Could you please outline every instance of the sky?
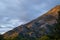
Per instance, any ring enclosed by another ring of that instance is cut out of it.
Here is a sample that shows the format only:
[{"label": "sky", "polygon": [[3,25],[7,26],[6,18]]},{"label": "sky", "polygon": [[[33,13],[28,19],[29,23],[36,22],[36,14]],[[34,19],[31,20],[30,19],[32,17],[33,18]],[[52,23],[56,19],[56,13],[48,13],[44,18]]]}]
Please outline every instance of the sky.
[{"label": "sky", "polygon": [[49,11],[49,10],[57,5],[60,5],[60,0],[0,0],[0,34],[2,34],[10,30],[11,30],[16,27],[22,24],[24,24],[40,16]]}]

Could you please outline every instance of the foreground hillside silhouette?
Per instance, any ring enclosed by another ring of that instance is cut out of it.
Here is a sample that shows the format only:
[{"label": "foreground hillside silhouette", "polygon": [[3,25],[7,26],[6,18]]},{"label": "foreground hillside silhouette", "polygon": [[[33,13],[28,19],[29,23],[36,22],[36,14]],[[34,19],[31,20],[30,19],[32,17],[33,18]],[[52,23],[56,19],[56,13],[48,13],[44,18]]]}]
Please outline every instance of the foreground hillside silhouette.
[{"label": "foreground hillside silhouette", "polygon": [[2,35],[0,35],[0,40],[60,40],[60,5],[59,5],[55,7],[48,12],[34,20],[24,25],[19,26],[15,28],[14,29],[9,31]]}]

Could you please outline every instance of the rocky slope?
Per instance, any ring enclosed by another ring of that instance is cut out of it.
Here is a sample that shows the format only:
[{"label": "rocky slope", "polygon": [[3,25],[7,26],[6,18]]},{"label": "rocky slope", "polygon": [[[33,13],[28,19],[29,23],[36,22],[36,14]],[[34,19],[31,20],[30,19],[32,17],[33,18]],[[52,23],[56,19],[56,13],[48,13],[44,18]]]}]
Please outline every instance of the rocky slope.
[{"label": "rocky slope", "polygon": [[57,24],[56,20],[58,15],[58,11],[60,11],[60,5],[57,5],[57,6],[53,8],[49,11],[43,15],[32,21],[28,23],[17,27],[12,30],[9,31],[4,34],[3,33],[4,38],[9,38],[9,37],[13,38],[19,35],[20,34],[21,34],[26,37],[27,36],[29,35],[31,37],[40,37],[45,34],[49,34],[48,33],[53,31],[49,30],[52,29],[55,24],[56,22]]}]

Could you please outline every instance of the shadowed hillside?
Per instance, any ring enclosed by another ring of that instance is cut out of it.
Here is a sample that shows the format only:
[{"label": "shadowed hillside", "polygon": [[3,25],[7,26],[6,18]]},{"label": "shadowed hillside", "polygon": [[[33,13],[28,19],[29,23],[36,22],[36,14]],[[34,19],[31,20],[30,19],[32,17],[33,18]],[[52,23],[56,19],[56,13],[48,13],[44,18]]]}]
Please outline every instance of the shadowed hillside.
[{"label": "shadowed hillside", "polygon": [[[29,39],[32,40],[33,38],[41,38],[42,36],[45,37],[44,35],[48,35],[49,36],[49,35],[53,35],[53,33],[55,30],[54,29],[56,24],[57,24],[57,19],[58,19],[58,11],[60,11],[60,5],[57,6],[53,8],[49,11],[48,12],[42,15],[43,15],[35,19],[36,19],[24,25],[19,26],[13,29],[14,29],[7,32],[5,34],[3,34],[4,38],[11,38],[12,40],[13,38],[18,37],[19,38],[20,37],[21,38],[19,35],[21,35],[24,38],[26,37],[26,38],[32,38],[32,39]],[[48,37],[46,37],[48,39]],[[19,36],[19,37],[18,36]]]}]

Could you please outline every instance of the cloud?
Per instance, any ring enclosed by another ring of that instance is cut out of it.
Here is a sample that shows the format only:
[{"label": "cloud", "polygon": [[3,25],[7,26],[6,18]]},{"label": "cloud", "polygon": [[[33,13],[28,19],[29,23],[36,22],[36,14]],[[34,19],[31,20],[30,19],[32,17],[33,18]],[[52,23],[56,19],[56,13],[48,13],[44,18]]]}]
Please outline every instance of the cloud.
[{"label": "cloud", "polygon": [[14,29],[12,28],[0,28],[0,34],[3,34],[8,31]]},{"label": "cloud", "polygon": [[12,20],[8,21],[8,23],[14,26],[14,27],[25,23],[23,22],[18,19],[10,19]]},{"label": "cloud", "polygon": [[19,19],[10,19],[7,17],[3,17],[5,18],[1,20],[4,21],[1,25],[0,23],[0,26],[3,28],[8,27],[8,28],[12,27],[13,28],[19,25],[24,24],[24,22]]}]

